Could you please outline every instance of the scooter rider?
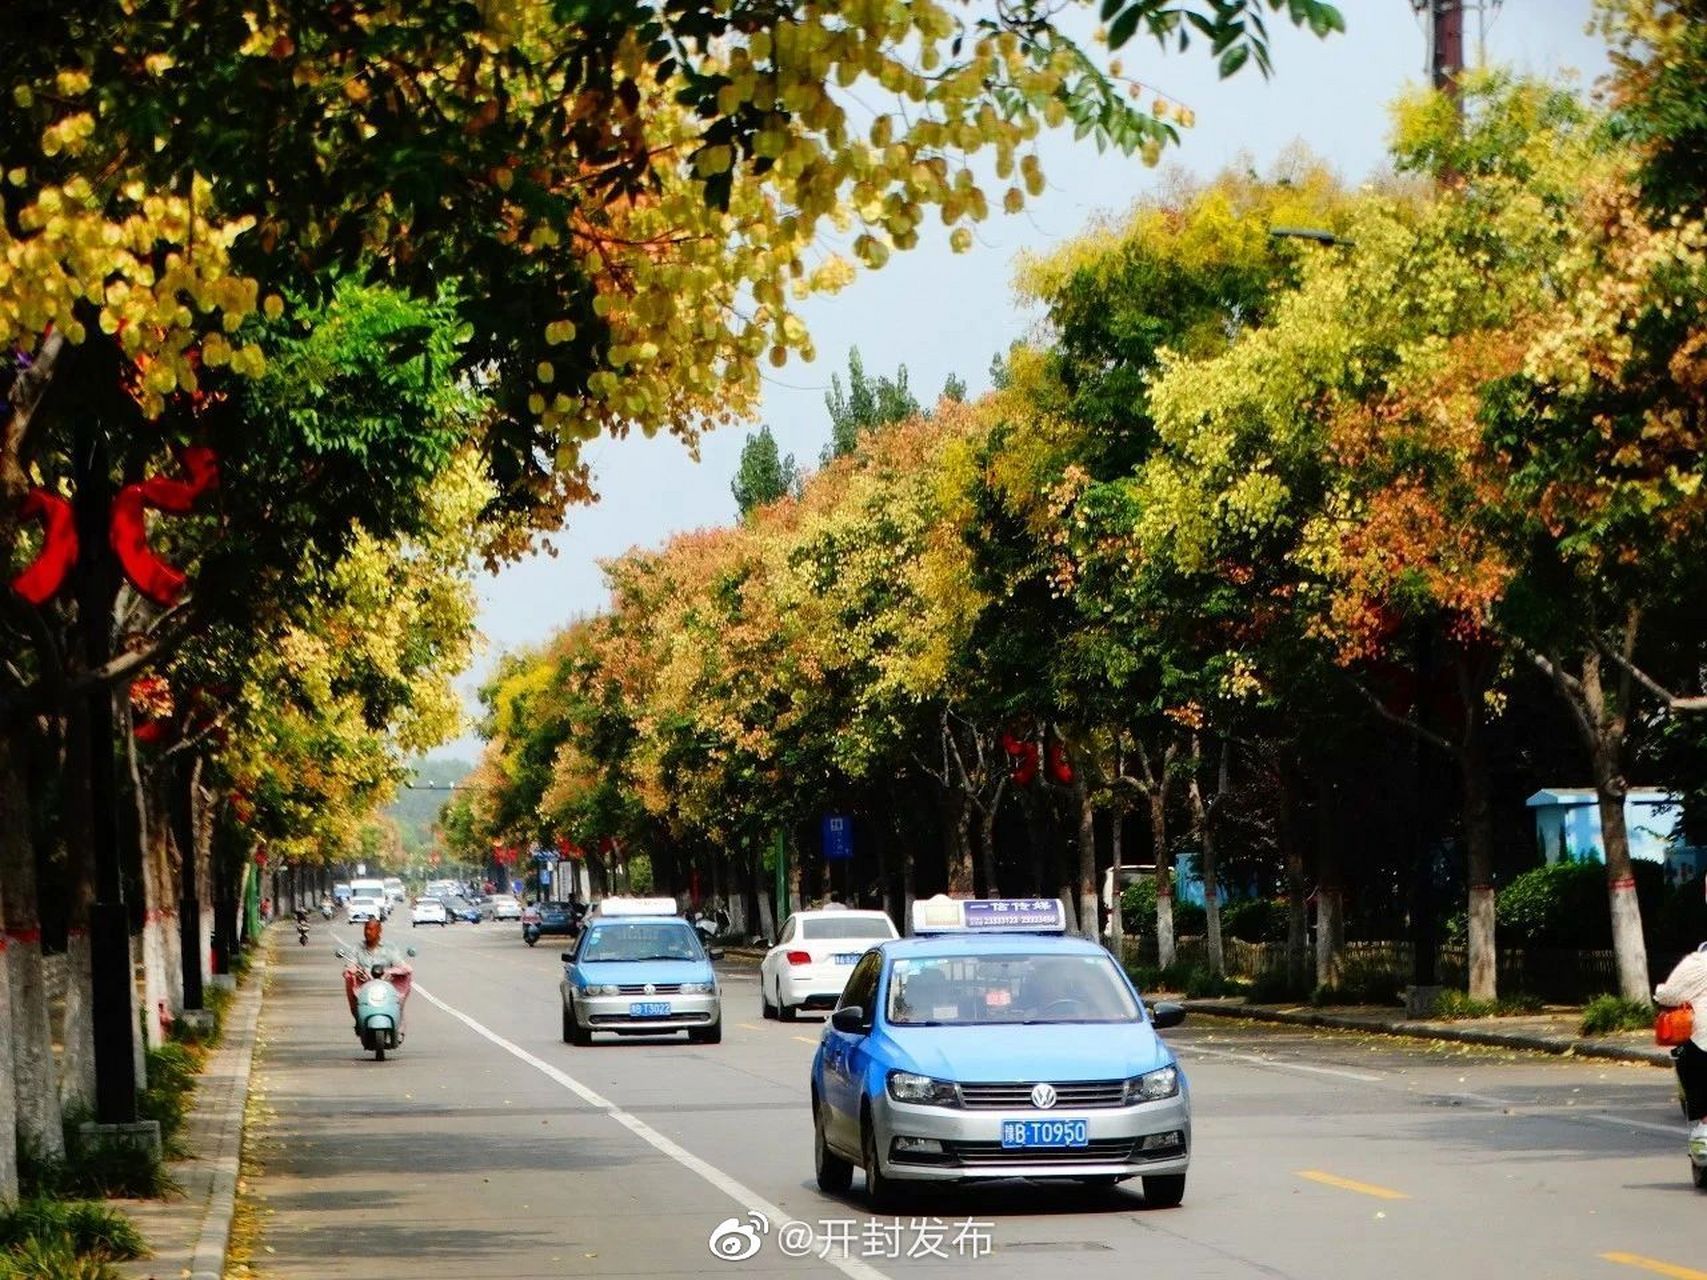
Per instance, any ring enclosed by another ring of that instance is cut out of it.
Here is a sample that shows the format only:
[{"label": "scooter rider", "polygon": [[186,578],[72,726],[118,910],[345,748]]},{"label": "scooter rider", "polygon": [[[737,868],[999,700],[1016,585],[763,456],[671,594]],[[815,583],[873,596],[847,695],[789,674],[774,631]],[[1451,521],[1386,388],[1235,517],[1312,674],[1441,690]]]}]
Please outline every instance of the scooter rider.
[{"label": "scooter rider", "polygon": [[385,978],[396,987],[400,1003],[405,1008],[412,985],[412,968],[396,949],[382,940],[382,926],[378,919],[370,919],[364,923],[362,947],[355,951],[353,958],[344,971],[346,993],[352,1017],[357,1015],[357,990],[368,978],[369,971],[376,964],[383,965]]},{"label": "scooter rider", "polygon": [[1692,1038],[1680,1047],[1677,1054],[1677,1071],[1685,1094],[1685,1106],[1693,1126],[1690,1133],[1691,1153],[1707,1156],[1707,942],[1698,950],[1684,957],[1664,982],[1655,989],[1655,1003],[1671,1007],[1692,1006],[1694,1027]]}]

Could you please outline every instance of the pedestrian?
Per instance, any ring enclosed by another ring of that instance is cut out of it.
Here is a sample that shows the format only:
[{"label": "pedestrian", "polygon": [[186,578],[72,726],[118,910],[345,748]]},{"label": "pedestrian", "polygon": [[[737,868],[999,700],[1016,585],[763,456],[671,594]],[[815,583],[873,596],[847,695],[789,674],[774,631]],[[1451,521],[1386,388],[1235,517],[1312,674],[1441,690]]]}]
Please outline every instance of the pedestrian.
[{"label": "pedestrian", "polygon": [[1677,1072],[1684,1091],[1685,1108],[1693,1126],[1690,1135],[1692,1152],[1698,1142],[1707,1144],[1707,942],[1683,958],[1665,981],[1655,989],[1654,997],[1657,1004],[1672,1007],[1688,1005],[1692,1008],[1694,1027],[1691,1039],[1679,1047],[1676,1059]]}]

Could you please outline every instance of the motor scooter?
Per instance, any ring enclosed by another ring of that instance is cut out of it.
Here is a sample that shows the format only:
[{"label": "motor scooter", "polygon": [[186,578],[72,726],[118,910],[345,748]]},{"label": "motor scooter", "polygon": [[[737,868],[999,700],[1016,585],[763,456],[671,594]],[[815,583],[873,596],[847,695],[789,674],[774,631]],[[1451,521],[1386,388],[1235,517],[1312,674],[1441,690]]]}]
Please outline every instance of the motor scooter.
[{"label": "motor scooter", "polygon": [[306,921],[299,921],[297,924],[297,929],[299,945],[307,946],[309,939],[309,927]]},{"label": "motor scooter", "polygon": [[[363,980],[356,990],[356,1009],[355,1032],[366,1050],[373,1052],[376,1061],[384,1061],[387,1051],[397,1049],[403,1040],[402,1017],[403,1000],[394,979],[388,976],[387,966],[382,963],[363,965],[351,948],[340,946],[335,950],[339,958],[363,971]],[[414,948],[407,948],[405,954],[412,957],[416,954]]]}]

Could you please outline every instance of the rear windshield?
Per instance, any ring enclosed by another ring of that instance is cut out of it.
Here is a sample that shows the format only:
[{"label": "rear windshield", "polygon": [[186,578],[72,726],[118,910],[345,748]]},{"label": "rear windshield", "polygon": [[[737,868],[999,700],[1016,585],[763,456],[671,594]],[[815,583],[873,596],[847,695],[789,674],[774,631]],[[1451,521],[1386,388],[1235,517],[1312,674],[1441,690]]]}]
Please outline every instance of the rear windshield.
[{"label": "rear windshield", "polygon": [[886,919],[874,917],[859,917],[845,918],[825,917],[802,919],[801,939],[806,940],[859,939],[888,938],[894,936],[894,932]]},{"label": "rear windshield", "polygon": [[585,935],[577,956],[579,962],[632,962],[652,960],[703,960],[704,952],[693,929],[684,922],[648,922],[620,923],[612,922],[591,926]]}]

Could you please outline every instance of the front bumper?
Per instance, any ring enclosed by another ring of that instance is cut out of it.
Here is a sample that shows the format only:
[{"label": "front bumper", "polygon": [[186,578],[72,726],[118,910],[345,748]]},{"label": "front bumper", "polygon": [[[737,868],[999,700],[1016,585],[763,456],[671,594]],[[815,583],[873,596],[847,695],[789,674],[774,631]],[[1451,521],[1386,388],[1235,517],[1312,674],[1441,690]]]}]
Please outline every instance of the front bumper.
[{"label": "front bumper", "polygon": [[[576,1024],[584,1030],[615,1032],[621,1034],[662,1034],[685,1030],[698,1030],[718,1025],[721,1019],[721,993],[686,995],[677,993],[631,994],[612,996],[590,996],[572,993],[567,983],[560,983],[560,992],[566,1008],[570,1009]],[[635,1017],[629,1011],[633,1003],[666,1001],[671,1005],[668,1016]]]},{"label": "front bumper", "polygon": [[[899,1104],[885,1094],[874,1102],[872,1115],[882,1174],[899,1180],[954,1181],[1012,1177],[1034,1179],[1183,1174],[1188,1168],[1191,1145],[1190,1097],[1184,1092],[1172,1098],[1120,1108],[990,1111]],[[1084,1148],[1005,1149],[1001,1139],[1003,1120],[1086,1120],[1089,1144]],[[896,1138],[936,1140],[943,1152],[896,1151]],[[1144,1149],[1144,1141],[1171,1134],[1179,1135],[1177,1143]]]}]

